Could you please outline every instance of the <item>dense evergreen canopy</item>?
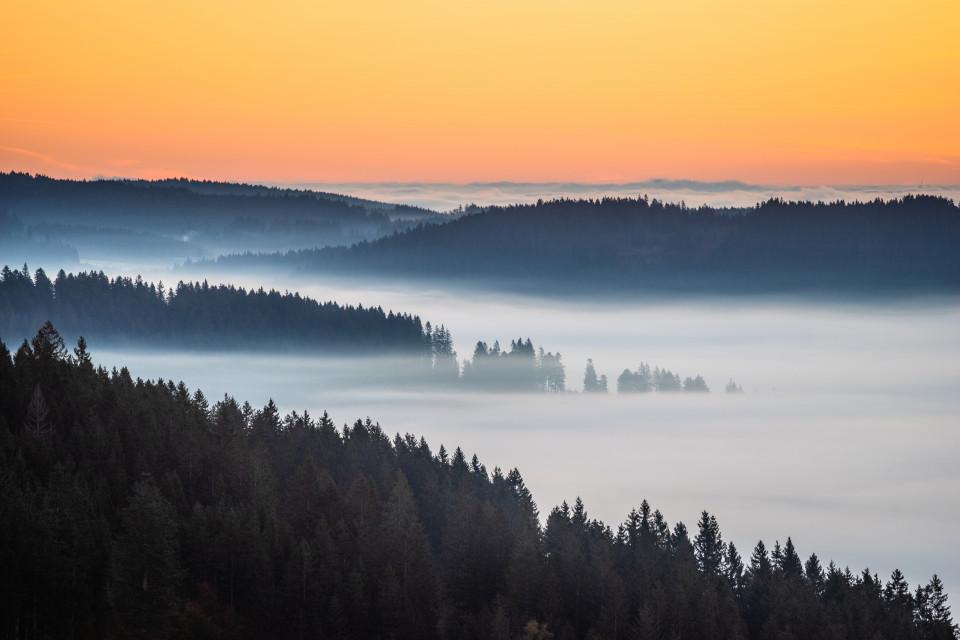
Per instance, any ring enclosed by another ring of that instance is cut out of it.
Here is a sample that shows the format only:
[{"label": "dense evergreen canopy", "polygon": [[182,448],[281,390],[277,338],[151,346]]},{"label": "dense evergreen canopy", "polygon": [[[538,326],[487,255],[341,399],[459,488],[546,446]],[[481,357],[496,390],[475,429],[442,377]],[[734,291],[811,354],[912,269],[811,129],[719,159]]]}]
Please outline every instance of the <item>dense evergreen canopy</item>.
[{"label": "dense evergreen canopy", "polygon": [[413,206],[370,201],[348,196],[306,190],[188,179],[144,180],[70,180],[13,172],[0,172],[0,206],[30,224],[41,222],[53,225],[83,225],[165,233],[170,230],[213,228],[242,232],[247,224],[249,232],[267,231],[270,222],[298,226],[301,234],[324,229],[338,232],[363,232],[383,226],[392,231],[391,220],[434,219],[440,217],[436,212]]},{"label": "dense evergreen canopy", "polygon": [[160,180],[66,180],[13,172],[0,174],[0,252],[19,260],[43,260],[58,264],[106,257],[110,260],[153,260],[169,264],[187,259],[248,250],[275,251],[345,244],[381,237],[414,226],[417,222],[439,220],[442,214],[421,208],[314,191],[184,179]]},{"label": "dense evergreen canopy", "polygon": [[902,293],[937,291],[960,292],[960,209],[946,198],[918,195],[889,201],[816,203],[771,200],[746,209],[693,208],[641,198],[606,198],[598,200],[558,200],[528,205],[495,207],[439,225],[428,225],[349,247],[336,247],[270,255],[226,256],[217,261],[225,267],[271,265],[321,272],[455,280],[548,293],[590,292],[729,293],[802,292],[814,293]]},{"label": "dense evergreen canopy", "polygon": [[258,411],[227,396],[215,402],[172,381],[135,379],[127,370],[94,369],[84,340],[71,352],[49,322],[14,352],[0,342],[0,625],[0,638],[549,638],[887,638],[956,638],[956,631],[939,578],[912,590],[898,570],[884,583],[876,574],[822,565],[814,553],[803,563],[789,537],[770,551],[759,541],[747,559],[722,534],[716,518],[704,510],[694,532],[678,522],[671,529],[663,515],[643,500],[616,530],[590,517],[580,500],[553,508],[541,523],[536,503],[518,471],[488,470],[476,457],[431,447],[411,434],[390,436],[368,419],[337,429],[326,413],[318,419],[294,411],[283,417],[273,402]]},{"label": "dense evergreen canopy", "polygon": [[180,283],[166,291],[162,282],[157,285],[126,277],[109,278],[101,272],[59,273],[52,282],[41,268],[32,277],[26,265],[20,270],[4,267],[0,275],[0,333],[9,336],[27,336],[48,318],[66,334],[146,346],[263,349],[332,350],[353,353],[375,350],[421,353],[425,344],[420,318],[403,313],[316,301],[299,295],[262,289],[248,291],[229,285],[211,286],[207,283]]}]

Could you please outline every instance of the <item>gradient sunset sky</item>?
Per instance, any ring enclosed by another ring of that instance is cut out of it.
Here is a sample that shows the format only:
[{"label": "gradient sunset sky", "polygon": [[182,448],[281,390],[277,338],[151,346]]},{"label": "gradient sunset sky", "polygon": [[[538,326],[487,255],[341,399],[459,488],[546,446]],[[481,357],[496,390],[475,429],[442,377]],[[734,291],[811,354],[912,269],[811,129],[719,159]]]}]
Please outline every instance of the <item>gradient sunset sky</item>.
[{"label": "gradient sunset sky", "polygon": [[711,181],[730,179],[773,185],[960,183],[960,0],[783,0],[563,1],[276,1],[116,2],[6,2],[0,20],[0,170],[36,172],[58,177],[192,177],[237,181],[298,182],[409,181],[441,182],[504,181],[620,182],[660,177]]}]

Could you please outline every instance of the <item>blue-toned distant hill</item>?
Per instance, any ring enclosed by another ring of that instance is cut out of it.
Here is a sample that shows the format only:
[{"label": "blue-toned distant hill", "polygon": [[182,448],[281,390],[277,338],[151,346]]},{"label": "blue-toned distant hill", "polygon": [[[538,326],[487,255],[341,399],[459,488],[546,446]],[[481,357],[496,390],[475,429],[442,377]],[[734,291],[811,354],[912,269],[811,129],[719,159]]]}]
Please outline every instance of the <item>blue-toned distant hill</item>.
[{"label": "blue-toned distant hill", "polygon": [[776,198],[747,209],[689,208],[645,199],[559,200],[491,209],[438,225],[428,225],[353,246],[267,255],[228,256],[217,260],[224,267],[271,265],[314,272],[401,278],[426,278],[544,293],[584,292],[731,293],[805,292],[826,294],[944,292],[960,292],[960,210],[951,200],[930,196],[908,196],[898,200],[845,203],[787,202]]},{"label": "blue-toned distant hill", "polygon": [[62,180],[22,173],[0,173],[0,251],[9,263],[45,261],[60,264],[83,262],[150,261],[170,264],[190,258],[215,257],[221,253],[251,251],[280,251],[347,244],[373,239],[426,222],[442,220],[441,214],[422,208],[382,203],[339,195],[262,186],[179,179],[154,181],[136,180]]}]

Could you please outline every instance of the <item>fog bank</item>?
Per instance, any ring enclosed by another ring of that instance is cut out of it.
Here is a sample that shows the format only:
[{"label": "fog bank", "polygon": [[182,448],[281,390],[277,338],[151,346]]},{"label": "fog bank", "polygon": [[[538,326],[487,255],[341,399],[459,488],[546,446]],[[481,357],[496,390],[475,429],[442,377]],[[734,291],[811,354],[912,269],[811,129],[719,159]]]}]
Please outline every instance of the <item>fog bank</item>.
[{"label": "fog bank", "polygon": [[441,211],[449,211],[472,204],[480,206],[533,203],[540,199],[572,198],[635,197],[644,194],[662,201],[675,202],[685,201],[688,206],[696,207],[705,204],[716,207],[749,207],[773,197],[796,201],[868,201],[879,197],[885,200],[920,193],[960,199],[960,185],[898,185],[856,186],[848,185],[792,186],[756,185],[733,181],[718,182],[655,179],[639,182],[608,184],[570,183],[518,183],[508,182],[455,184],[433,183],[319,183],[273,184],[268,186],[290,187],[345,194],[384,202],[409,204]]},{"label": "fog bank", "polygon": [[[519,468],[545,516],[553,506],[582,496],[590,515],[615,527],[645,497],[671,521],[694,526],[702,508],[717,516],[725,536],[747,554],[760,537],[769,545],[790,535],[804,558],[812,552],[858,571],[868,567],[886,580],[895,566],[915,585],[938,571],[954,599],[960,596],[960,552],[953,543],[960,528],[960,429],[960,306],[949,300],[907,305],[811,305],[786,301],[691,302],[577,307],[513,297],[477,297],[471,292],[338,290],[316,285],[300,291],[352,303],[378,298],[382,306],[415,311],[450,328],[460,356],[469,356],[477,339],[504,344],[520,336],[564,355],[568,388],[581,389],[585,359],[590,356],[614,386],[620,371],[644,361],[689,376],[703,374],[714,393],[707,395],[530,395],[447,392],[392,384],[410,371],[411,363],[232,354],[136,353],[89,345],[97,361],[107,366],[127,365],[135,377],[184,380],[191,389],[201,388],[212,402],[227,393],[261,408],[272,397],[283,412],[307,410],[316,417],[326,409],[338,426],[369,416],[391,434],[409,432],[425,436],[432,449],[462,447],[468,457],[476,453],[489,470]],[[722,389],[732,377],[747,393],[727,396]]]}]

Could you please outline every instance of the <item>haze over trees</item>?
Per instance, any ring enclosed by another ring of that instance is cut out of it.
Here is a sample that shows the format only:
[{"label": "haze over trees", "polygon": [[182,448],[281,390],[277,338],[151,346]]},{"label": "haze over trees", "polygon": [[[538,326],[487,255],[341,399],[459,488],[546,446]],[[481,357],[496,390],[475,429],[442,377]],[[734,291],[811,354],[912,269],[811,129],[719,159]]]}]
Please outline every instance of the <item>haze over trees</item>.
[{"label": "haze over trees", "polygon": [[[592,519],[579,497],[541,514],[519,471],[488,470],[476,456],[407,434],[391,436],[368,418],[338,428],[329,417],[281,411],[272,401],[258,410],[227,395],[216,401],[173,381],[152,381],[94,366],[86,340],[146,345],[311,353],[308,344],[348,354],[405,351],[419,366],[405,372],[442,389],[563,392],[567,381],[563,359],[526,339],[477,344],[459,360],[449,328],[380,309],[321,303],[292,294],[186,281],[170,287],[95,272],[49,275],[24,268],[0,272],[0,333],[15,350],[0,348],[0,638],[80,637],[315,638],[680,638],[956,638],[956,629],[940,577],[912,586],[899,570],[883,577],[800,552],[792,537],[738,548],[708,510],[688,529],[642,500],[617,527]],[[179,260],[236,251],[219,266],[272,266],[307,274],[435,279],[546,294],[704,293],[953,294],[960,289],[957,208],[950,200],[923,196],[865,203],[790,203],[775,199],[748,209],[697,209],[640,198],[542,202],[535,205],[474,210],[459,218],[326,194],[186,180],[77,182],[6,173],[0,177],[0,250],[66,265],[98,250],[101,256]],[[705,380],[642,363],[615,380],[620,393],[709,391]],[[589,360],[582,376],[586,393],[608,392],[607,378]],[[730,379],[727,393],[743,391]]]},{"label": "haze over trees", "polygon": [[950,200],[935,196],[913,195],[890,201],[815,203],[771,199],[752,208],[695,208],[643,198],[605,198],[598,200],[561,200],[492,208],[439,225],[424,225],[407,231],[349,247],[333,247],[270,255],[223,256],[215,263],[224,268],[260,265],[314,273],[397,278],[422,278],[550,294],[611,292],[620,295],[632,292],[680,294],[721,293],[903,294],[960,291],[960,209]]},{"label": "haze over trees", "polygon": [[636,371],[632,372],[628,369],[624,370],[617,379],[618,393],[643,393],[656,391],[663,392],[673,392],[677,391],[692,392],[709,392],[709,388],[702,376],[698,374],[695,378],[687,377],[681,382],[680,376],[666,369],[660,369],[657,365],[651,370],[647,363],[641,362]]},{"label": "haze over trees", "polygon": [[[534,346],[530,338],[511,340],[509,350],[478,340],[470,359],[459,360],[449,328],[421,323],[419,316],[313,300],[301,295],[202,283],[180,283],[170,288],[135,277],[108,278],[103,272],[58,273],[53,281],[41,267],[32,276],[26,264],[19,270],[5,265],[0,272],[0,336],[30,336],[31,328],[48,320],[69,336],[85,335],[104,343],[168,349],[185,348],[258,351],[295,349],[299,352],[329,352],[352,355],[410,354],[420,357],[419,381],[435,387],[494,392],[535,392],[558,393],[566,391],[566,368],[561,355]],[[616,381],[618,393],[650,391],[709,391],[701,375],[681,382],[677,374],[641,363],[636,373],[625,370]],[[609,391],[606,374],[597,375],[592,360],[587,360],[583,390],[588,393]]]},{"label": "haze over trees", "polygon": [[76,264],[80,257],[143,262],[149,260],[171,264],[190,258],[215,257],[224,252],[277,251],[345,244],[378,238],[421,222],[441,220],[439,213],[417,207],[376,202],[347,196],[294,189],[184,179],[154,180],[65,180],[14,172],[0,174],[0,247],[7,260],[53,263],[66,266]]},{"label": "haze over trees", "polygon": [[615,528],[591,517],[580,499],[551,508],[543,517],[519,470],[488,469],[475,455],[431,445],[412,434],[390,436],[369,418],[338,428],[326,413],[318,418],[294,410],[284,416],[272,401],[259,410],[228,396],[216,401],[173,381],[135,379],[128,370],[94,367],[84,341],[71,350],[49,322],[13,353],[0,341],[0,591],[0,638],[137,637],[162,638],[557,638],[795,638],[910,639],[957,638],[957,629],[939,577],[913,588],[899,570],[885,580],[868,569],[856,572],[810,554],[805,561],[790,535],[769,547],[761,540],[746,554],[724,537],[716,517],[704,509],[694,526],[672,523],[638,493],[639,504]]},{"label": "haze over trees", "polygon": [[729,394],[732,393],[743,393],[743,389],[742,386],[738,385],[731,379],[730,379],[725,387],[725,392]]},{"label": "haze over trees", "polygon": [[588,359],[586,363],[584,374],[583,389],[585,393],[607,393],[608,389],[607,380],[605,375],[597,375],[592,359]]},{"label": "haze over trees", "polygon": [[535,349],[529,337],[525,341],[519,338],[511,341],[509,351],[501,348],[498,340],[490,347],[483,341],[478,341],[474,349],[472,359],[464,362],[461,378],[464,387],[488,391],[510,392],[537,391],[551,393],[565,392],[566,377],[565,368],[560,353],[545,352],[542,347]]},{"label": "haze over trees", "polygon": [[105,342],[169,348],[196,347],[207,349],[241,348],[254,351],[269,349],[325,350],[356,354],[375,351],[379,353],[404,352],[417,354],[426,348],[420,317],[380,309],[316,301],[299,295],[262,289],[248,291],[229,285],[179,282],[171,288],[127,277],[108,278],[102,272],[58,273],[53,281],[39,268],[32,277],[26,265],[21,270],[4,266],[0,274],[0,332],[4,335],[30,335],[32,328],[50,319],[67,335],[76,336],[82,334]]},{"label": "haze over trees", "polygon": [[60,180],[20,173],[0,173],[0,247],[9,260],[37,261],[68,266],[87,256],[108,262],[149,260],[166,266],[193,260],[203,269],[279,269],[287,272],[444,281],[546,294],[755,294],[778,293],[896,295],[960,291],[960,210],[949,198],[911,194],[890,201],[812,203],[772,199],[748,208],[689,207],[646,198],[559,199],[527,205],[497,206],[446,215],[423,209],[310,191],[193,180]]}]

